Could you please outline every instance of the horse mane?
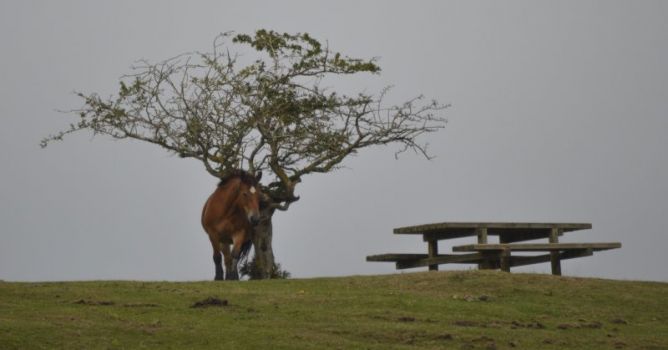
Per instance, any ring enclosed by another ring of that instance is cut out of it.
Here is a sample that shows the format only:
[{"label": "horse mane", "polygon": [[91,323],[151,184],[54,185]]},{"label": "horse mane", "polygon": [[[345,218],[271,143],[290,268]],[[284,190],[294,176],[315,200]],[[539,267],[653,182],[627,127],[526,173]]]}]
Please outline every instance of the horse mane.
[{"label": "horse mane", "polygon": [[228,172],[223,176],[221,177],[217,187],[222,187],[229,181],[236,178],[240,178],[241,182],[249,186],[257,186],[258,182],[256,178],[252,175],[245,171],[240,169],[235,169]]}]

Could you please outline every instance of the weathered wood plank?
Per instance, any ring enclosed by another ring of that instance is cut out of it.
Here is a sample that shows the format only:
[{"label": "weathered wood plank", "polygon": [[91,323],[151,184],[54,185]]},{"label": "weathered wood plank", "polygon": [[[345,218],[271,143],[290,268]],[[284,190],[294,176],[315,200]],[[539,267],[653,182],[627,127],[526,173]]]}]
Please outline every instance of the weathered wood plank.
[{"label": "weathered wood plank", "polygon": [[[499,236],[499,241],[502,243],[510,243],[528,241],[549,238],[549,230],[532,231],[512,230],[505,230],[501,231],[497,230],[488,230],[487,236]],[[465,231],[461,231],[454,233],[427,233],[423,234],[423,241],[427,242],[431,240],[445,240],[468,237],[473,237],[478,236],[475,229],[467,232]]]},{"label": "weathered wood plank", "polygon": [[423,242],[427,242],[431,240],[443,240],[460,238],[472,236],[475,236],[475,229],[467,229],[465,230],[456,230],[445,232],[431,232],[423,234]]},{"label": "weathered wood plank", "polygon": [[[549,238],[550,230],[548,229],[532,230],[512,230],[506,229],[500,230],[492,230],[488,229],[488,236],[500,236],[500,243],[509,243]],[[461,230],[436,233],[432,232],[423,234],[423,241],[427,242],[431,240],[446,240],[459,238],[477,236],[476,229],[472,229],[468,230]]]},{"label": "weathered wood plank", "polygon": [[393,229],[394,234],[410,234],[439,233],[448,233],[446,231],[466,229],[487,228],[491,231],[498,229],[528,229],[532,230],[539,229],[547,229],[558,228],[564,231],[571,231],[589,229],[593,228],[590,223],[538,223],[516,222],[444,222],[438,223],[401,227]]},{"label": "weathered wood plank", "polygon": [[436,264],[457,263],[472,263],[476,264],[483,259],[483,255],[480,253],[472,253],[470,254],[446,254],[438,255],[432,258],[426,257],[422,259],[408,260],[396,261],[396,269],[404,269],[427,266]]},{"label": "weathered wood plank", "polygon": [[550,233],[550,229],[538,229],[536,230],[501,230],[493,231],[493,235],[498,235],[500,243],[510,243],[526,241],[549,238]]},{"label": "weathered wood plank", "polygon": [[366,257],[366,261],[371,262],[394,262],[408,260],[416,260],[428,258],[428,254],[401,254],[389,253],[387,254],[371,255]]},{"label": "weathered wood plank", "polygon": [[[551,260],[551,254],[541,254],[543,255],[527,256],[512,256],[510,259],[510,263],[511,267],[529,265],[550,262]],[[589,249],[583,249],[581,250],[575,250],[565,251],[560,253],[560,259],[562,260],[582,257],[591,256],[593,255],[593,250]]]},{"label": "weathered wood plank", "polygon": [[[551,230],[550,228],[537,228],[533,229],[523,228],[486,228],[488,236],[499,236],[501,242],[508,243],[523,241],[546,238],[549,238]],[[430,231],[422,233],[424,242],[428,242],[430,240],[443,240],[459,238],[472,236],[476,236],[478,228],[454,228],[450,229],[446,229]],[[419,232],[411,233],[412,234],[420,234]]]},{"label": "weathered wood plank", "polygon": [[595,251],[621,248],[621,243],[617,242],[606,242],[604,243],[525,243],[503,244],[473,244],[457,246],[452,248],[454,252],[481,251],[497,251],[505,249],[509,249],[512,251],[535,251],[572,250],[591,249]]},{"label": "weathered wood plank", "polygon": [[[551,254],[547,254],[532,256],[508,256],[508,260],[507,265],[504,265],[503,256],[499,251],[483,251],[479,253],[463,254],[442,254],[431,258],[426,254],[397,254],[393,253],[367,256],[367,261],[376,262],[396,262],[396,269],[404,269],[429,266],[436,264],[458,263],[469,264],[477,264],[484,263],[482,269],[491,269],[500,268],[507,272],[512,267],[549,262],[551,259]],[[560,260],[589,256],[593,255],[593,249],[578,249],[560,252]]]}]

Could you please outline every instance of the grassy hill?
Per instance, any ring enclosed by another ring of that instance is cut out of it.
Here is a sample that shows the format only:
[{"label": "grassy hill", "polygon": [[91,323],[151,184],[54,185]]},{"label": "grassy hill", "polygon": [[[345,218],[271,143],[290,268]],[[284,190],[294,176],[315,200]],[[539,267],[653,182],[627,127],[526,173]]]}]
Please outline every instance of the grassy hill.
[{"label": "grassy hill", "polygon": [[121,349],[125,348],[302,349],[323,348],[346,349],[565,349],[668,349],[668,283],[658,283],[588,279],[482,271],[436,272],[378,276],[239,282],[191,282],[185,283],[117,281],[38,283],[16,283],[0,282],[0,349],[80,348],[85,349]]}]

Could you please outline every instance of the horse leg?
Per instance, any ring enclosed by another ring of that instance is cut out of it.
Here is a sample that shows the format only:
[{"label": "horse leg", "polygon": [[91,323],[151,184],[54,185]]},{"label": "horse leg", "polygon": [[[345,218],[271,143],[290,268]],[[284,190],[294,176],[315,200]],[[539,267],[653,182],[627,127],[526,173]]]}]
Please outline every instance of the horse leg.
[{"label": "horse leg", "polygon": [[213,260],[214,260],[215,268],[215,275],[214,280],[223,280],[223,276],[222,259],[220,251],[214,251]]},{"label": "horse leg", "polygon": [[238,269],[238,265],[240,257],[241,249],[243,243],[242,234],[234,235],[233,242],[233,248],[231,254],[232,259],[231,264],[230,274],[232,278],[230,279],[238,280],[239,278]]},{"label": "horse leg", "polygon": [[223,276],[222,259],[220,249],[220,244],[219,240],[210,237],[213,250],[213,259],[215,267],[215,275],[214,280],[223,280]]},{"label": "horse leg", "polygon": [[226,280],[230,280],[234,279],[232,273],[233,269],[232,264],[233,261],[230,249],[230,244],[223,243],[222,246],[222,251],[224,259],[225,269],[225,278]]}]

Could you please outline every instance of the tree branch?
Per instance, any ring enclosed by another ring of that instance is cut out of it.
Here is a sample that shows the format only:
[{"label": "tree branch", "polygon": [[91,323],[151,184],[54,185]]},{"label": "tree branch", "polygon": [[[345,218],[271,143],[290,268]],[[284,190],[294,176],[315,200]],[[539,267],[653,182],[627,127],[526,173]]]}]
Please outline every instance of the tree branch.
[{"label": "tree branch", "polygon": [[[224,33],[214,39],[212,53],[185,53],[157,63],[142,60],[132,68],[132,73],[121,77],[119,93],[105,100],[94,94],[78,94],[83,100],[83,107],[73,111],[80,119],[69,128],[46,138],[40,143],[43,147],[73,132],[87,130],[119,139],[130,138],[154,144],[182,157],[193,158],[202,162],[207,172],[217,177],[235,168],[244,166],[252,172],[261,171],[273,174],[274,178],[263,189],[267,192],[272,209],[285,210],[300,198],[293,192],[303,176],[312,173],[325,173],[334,170],[348,157],[367,147],[395,144],[400,147],[395,156],[410,149],[430,160],[426,143],[419,143],[420,136],[444,128],[446,121],[439,113],[450,106],[435,102],[425,103],[421,96],[396,106],[385,106],[384,101],[391,88],[382,89],[377,97],[364,94],[345,96],[320,86],[325,77],[358,74],[378,74],[380,69],[375,58],[367,60],[352,58],[331,50],[307,34],[280,34],[272,31],[260,30],[253,35]],[[243,55],[243,49],[250,49],[254,56]]]}]

